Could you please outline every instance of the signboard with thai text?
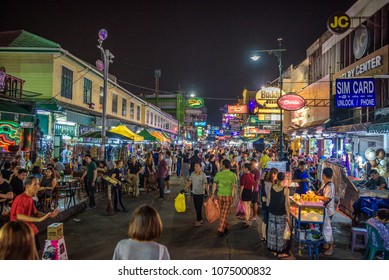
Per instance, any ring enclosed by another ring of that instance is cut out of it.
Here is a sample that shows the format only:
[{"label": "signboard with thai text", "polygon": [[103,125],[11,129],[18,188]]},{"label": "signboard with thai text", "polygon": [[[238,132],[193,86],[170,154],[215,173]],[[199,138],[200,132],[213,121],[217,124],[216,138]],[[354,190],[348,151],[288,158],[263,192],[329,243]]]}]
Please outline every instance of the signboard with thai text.
[{"label": "signboard with thai text", "polygon": [[190,98],[186,100],[186,106],[189,108],[195,109],[202,108],[204,105],[204,99],[197,97],[192,97],[194,98]]},{"label": "signboard with thai text", "polygon": [[337,79],[335,84],[336,92],[336,107],[339,108],[369,107],[376,105],[375,82],[374,78],[357,78],[353,79]]}]

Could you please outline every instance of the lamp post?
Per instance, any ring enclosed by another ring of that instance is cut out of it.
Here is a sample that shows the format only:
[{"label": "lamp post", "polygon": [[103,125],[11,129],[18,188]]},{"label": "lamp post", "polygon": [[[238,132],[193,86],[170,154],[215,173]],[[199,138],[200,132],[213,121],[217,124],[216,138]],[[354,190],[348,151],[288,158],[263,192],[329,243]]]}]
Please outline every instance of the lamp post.
[{"label": "lamp post", "polygon": [[[282,74],[282,52],[287,50],[286,49],[282,49],[282,38],[278,38],[279,48],[277,49],[263,50],[259,50],[251,51],[252,55],[251,58],[254,62],[260,59],[259,53],[266,53],[273,54],[277,57],[279,64],[279,77],[280,97],[282,94],[283,83]],[[280,148],[279,159],[280,161],[283,157],[284,152],[283,125],[283,121],[282,108],[280,108],[280,113],[279,111],[280,117]]]},{"label": "lamp post", "polygon": [[114,55],[107,49],[104,49],[102,45],[103,41],[108,37],[108,33],[106,29],[101,29],[98,34],[99,37],[97,46],[100,50],[103,57],[103,63],[101,60],[97,60],[96,65],[99,70],[103,70],[104,80],[103,100],[102,117],[102,125],[101,138],[102,136],[100,155],[100,159],[105,159],[105,155],[106,133],[106,117],[107,113],[106,113],[108,90],[108,81],[109,67],[109,63],[113,62]]}]

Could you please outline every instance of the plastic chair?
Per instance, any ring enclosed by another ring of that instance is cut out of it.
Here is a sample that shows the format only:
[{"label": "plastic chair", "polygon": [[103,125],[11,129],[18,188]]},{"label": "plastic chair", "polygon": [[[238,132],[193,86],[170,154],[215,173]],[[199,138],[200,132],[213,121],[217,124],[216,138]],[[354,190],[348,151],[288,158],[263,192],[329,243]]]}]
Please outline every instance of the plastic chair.
[{"label": "plastic chair", "polygon": [[[354,250],[358,248],[363,249],[365,249],[368,243],[368,235],[367,230],[366,228],[362,228],[352,227],[351,249],[352,252],[354,252]],[[357,242],[358,236],[362,236],[363,238],[363,242],[361,243]]]},{"label": "plastic chair", "polygon": [[[376,228],[369,224],[366,224],[367,231],[368,235],[368,245],[366,249],[365,256],[366,259],[371,260],[375,259],[375,256],[377,252],[383,252],[385,256],[387,259],[389,255],[389,251],[385,249],[382,239],[379,234]],[[377,246],[374,245],[373,240],[373,236],[374,234],[377,244]]]}]

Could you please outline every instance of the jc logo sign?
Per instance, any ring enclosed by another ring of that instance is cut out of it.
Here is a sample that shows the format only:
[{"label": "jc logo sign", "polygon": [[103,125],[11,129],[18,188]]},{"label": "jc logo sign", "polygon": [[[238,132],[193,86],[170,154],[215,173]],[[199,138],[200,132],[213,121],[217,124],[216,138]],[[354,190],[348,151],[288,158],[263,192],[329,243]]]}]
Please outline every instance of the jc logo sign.
[{"label": "jc logo sign", "polygon": [[351,21],[349,16],[347,14],[343,13],[336,13],[329,18],[327,24],[329,30],[333,33],[337,34],[341,34],[345,32],[349,29],[351,25]]}]

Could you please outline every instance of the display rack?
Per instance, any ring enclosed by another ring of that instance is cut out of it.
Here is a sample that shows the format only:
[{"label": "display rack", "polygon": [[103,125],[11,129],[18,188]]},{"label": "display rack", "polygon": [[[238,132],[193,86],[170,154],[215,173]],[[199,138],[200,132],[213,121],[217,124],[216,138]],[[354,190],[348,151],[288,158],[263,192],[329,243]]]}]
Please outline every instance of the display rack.
[{"label": "display rack", "polygon": [[308,252],[309,259],[318,259],[319,252],[319,245],[324,243],[322,235],[322,229],[324,221],[325,215],[325,210],[324,203],[320,201],[318,202],[297,201],[292,197],[290,197],[290,211],[292,219],[292,224],[293,228],[292,233],[293,237],[301,244],[306,244]]}]

